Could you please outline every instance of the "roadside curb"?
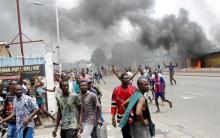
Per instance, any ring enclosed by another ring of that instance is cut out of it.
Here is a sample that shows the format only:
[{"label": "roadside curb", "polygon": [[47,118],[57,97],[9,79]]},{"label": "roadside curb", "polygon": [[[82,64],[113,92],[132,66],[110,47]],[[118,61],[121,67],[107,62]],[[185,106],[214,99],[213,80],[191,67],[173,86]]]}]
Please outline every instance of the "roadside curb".
[{"label": "roadside curb", "polygon": [[[218,74],[206,74],[200,73],[196,74],[184,73],[186,74],[175,73],[175,76],[190,76],[203,77],[220,77],[220,73]],[[167,73],[162,74],[167,76],[170,74]]]}]

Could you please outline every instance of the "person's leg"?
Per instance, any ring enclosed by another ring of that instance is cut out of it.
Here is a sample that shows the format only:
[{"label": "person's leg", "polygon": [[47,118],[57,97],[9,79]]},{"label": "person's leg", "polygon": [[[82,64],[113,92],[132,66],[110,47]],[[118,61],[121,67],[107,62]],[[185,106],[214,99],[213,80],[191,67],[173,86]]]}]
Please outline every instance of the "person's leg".
[{"label": "person's leg", "polygon": [[152,98],[153,96],[152,100],[153,99],[155,98],[155,94],[153,90],[151,91],[152,93]]},{"label": "person's leg", "polygon": [[17,136],[16,129],[16,124],[14,123],[15,124],[11,123],[8,123],[7,137],[8,138],[16,138],[17,137],[16,134]]},{"label": "person's leg", "polygon": [[173,85],[172,80],[172,73],[169,73],[170,80],[170,84]]},{"label": "person's leg", "polygon": [[165,94],[163,93],[162,92],[161,97],[162,101],[168,102],[170,106],[171,109],[172,107],[173,106],[171,101],[170,101],[165,98]]},{"label": "person's leg", "polygon": [[123,138],[132,138],[131,135],[130,131],[130,127],[128,123],[127,123],[123,129],[122,127],[122,132]]},{"label": "person's leg", "polygon": [[155,93],[155,102],[157,109],[156,113],[160,112],[159,103],[158,102],[158,98],[160,95],[160,93]]},{"label": "person's leg", "polygon": [[33,132],[33,128],[29,127],[26,127],[23,131],[23,138],[34,138]]},{"label": "person's leg", "polygon": [[174,72],[172,75],[172,78],[175,84],[176,84],[176,80],[174,78]]},{"label": "person's leg", "polygon": [[105,82],[103,78],[101,78],[104,84],[105,84]]},{"label": "person's leg", "polygon": [[83,126],[83,131],[81,137],[82,138],[91,138],[91,133],[94,127],[95,126],[87,123],[84,123]]}]

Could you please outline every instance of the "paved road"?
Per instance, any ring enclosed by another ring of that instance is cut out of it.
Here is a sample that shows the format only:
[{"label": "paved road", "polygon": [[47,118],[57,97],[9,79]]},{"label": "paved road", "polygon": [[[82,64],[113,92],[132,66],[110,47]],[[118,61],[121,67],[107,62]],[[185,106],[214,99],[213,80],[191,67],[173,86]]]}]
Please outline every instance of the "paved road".
[{"label": "paved road", "polygon": [[[156,126],[160,126],[162,123],[164,128],[167,132],[167,138],[173,138],[180,137],[184,138],[188,137],[203,138],[218,138],[220,135],[220,111],[218,107],[220,103],[220,78],[216,77],[209,77],[187,76],[176,76],[177,84],[173,86],[169,85],[168,76],[165,76],[167,84],[166,97],[172,101],[174,106],[171,110],[167,104],[161,108],[161,113],[155,113],[156,108],[154,104],[151,104],[150,107],[152,114],[153,119],[157,122]],[[102,102],[105,119],[108,125],[108,138],[122,138],[119,128],[112,128],[110,124],[110,114],[111,94],[114,87],[121,83],[113,76],[109,76],[104,79],[106,79],[106,85],[100,85],[100,87],[103,91],[103,98]],[[38,129],[36,132],[37,138],[50,138],[51,136],[52,128],[47,128],[45,129]],[[181,136],[174,136],[175,132],[171,131],[177,131],[181,132]],[[159,138],[159,134],[161,130],[157,130],[157,137]]]}]

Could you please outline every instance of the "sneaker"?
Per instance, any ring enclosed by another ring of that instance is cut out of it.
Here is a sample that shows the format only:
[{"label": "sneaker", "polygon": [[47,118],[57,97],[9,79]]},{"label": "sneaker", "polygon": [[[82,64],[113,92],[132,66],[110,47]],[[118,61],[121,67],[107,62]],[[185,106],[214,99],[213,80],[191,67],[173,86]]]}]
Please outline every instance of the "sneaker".
[{"label": "sneaker", "polygon": [[2,133],[1,137],[3,137],[7,131],[6,129],[2,129]]}]

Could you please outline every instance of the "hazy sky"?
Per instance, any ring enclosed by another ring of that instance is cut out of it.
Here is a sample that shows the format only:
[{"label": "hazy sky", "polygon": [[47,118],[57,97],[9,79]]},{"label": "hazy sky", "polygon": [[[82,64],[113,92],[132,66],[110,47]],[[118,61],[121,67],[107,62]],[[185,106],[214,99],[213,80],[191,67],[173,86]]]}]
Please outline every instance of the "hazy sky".
[{"label": "hazy sky", "polygon": [[[131,18],[135,21],[140,19],[145,16],[135,16],[138,15],[145,14],[157,20],[162,19],[165,15],[172,14],[177,15],[180,8],[186,9],[189,13],[190,20],[194,21],[201,25],[210,40],[214,43],[220,43],[220,7],[219,9],[220,1],[216,0],[136,0],[138,1],[132,0],[56,0],[60,8],[64,8],[67,10],[63,10],[64,15],[61,19],[60,26],[61,30],[60,34],[63,48],[62,49],[62,59],[68,62],[81,59],[85,59],[89,60],[92,52],[97,47],[102,47],[108,54],[112,51],[109,49],[118,43],[123,43],[127,41],[136,42],[141,34],[141,27],[131,22]],[[22,13],[23,32],[33,39],[44,39],[48,43],[52,42],[55,48],[56,42],[55,11],[53,8],[42,6],[38,6],[31,4],[35,1],[43,2],[49,5],[55,5],[53,0],[20,0]],[[11,41],[16,34],[17,28],[15,5],[15,0],[0,0],[0,14],[2,18],[0,21],[0,40]],[[155,2],[148,7],[148,5],[151,1]],[[142,12],[147,8],[149,12]],[[30,8],[24,8],[25,6]]]}]

